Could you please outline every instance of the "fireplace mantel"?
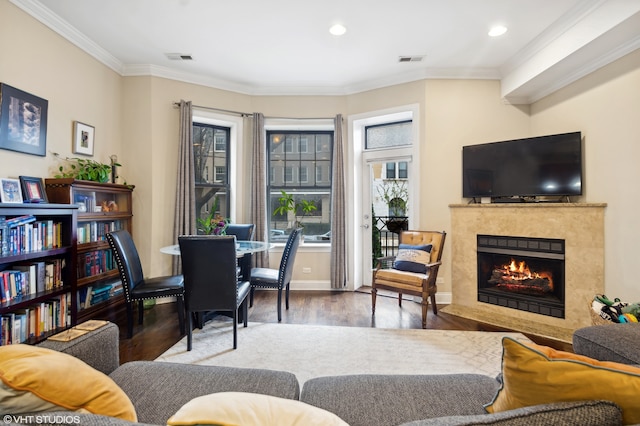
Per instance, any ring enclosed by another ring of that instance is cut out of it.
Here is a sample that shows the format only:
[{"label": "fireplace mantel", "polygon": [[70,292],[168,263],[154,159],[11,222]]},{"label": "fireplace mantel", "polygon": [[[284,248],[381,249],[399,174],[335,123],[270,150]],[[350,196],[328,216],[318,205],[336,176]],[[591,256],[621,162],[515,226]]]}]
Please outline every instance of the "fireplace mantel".
[{"label": "fireplace mantel", "polygon": [[[573,330],[590,324],[588,304],[595,294],[604,292],[604,221],[605,203],[501,203],[497,204],[450,204],[451,222],[452,303],[443,309],[447,312],[519,331],[551,337],[570,342]],[[485,304],[477,301],[477,281],[476,246],[478,234],[565,239],[565,253],[566,306],[565,319],[553,318],[499,306]]]}]

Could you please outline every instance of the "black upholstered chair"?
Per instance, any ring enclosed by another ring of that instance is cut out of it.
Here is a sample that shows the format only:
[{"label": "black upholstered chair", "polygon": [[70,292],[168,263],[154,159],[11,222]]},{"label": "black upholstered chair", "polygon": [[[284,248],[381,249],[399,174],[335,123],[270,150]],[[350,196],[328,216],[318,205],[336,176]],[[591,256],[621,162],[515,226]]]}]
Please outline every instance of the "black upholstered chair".
[{"label": "black upholstered chair", "polygon": [[[226,235],[235,235],[237,240],[251,241],[254,237],[254,224],[228,224],[226,230]],[[240,278],[247,281],[250,275],[252,263],[252,253],[248,253],[238,260],[238,266],[240,269]]]},{"label": "black upholstered chair", "polygon": [[187,327],[187,351],[191,350],[192,344],[193,315],[211,311],[232,313],[233,322],[233,348],[237,349],[237,334],[238,310],[242,305],[244,326],[247,327],[247,298],[250,288],[249,281],[238,281],[237,277],[235,236],[190,235],[179,236],[185,292],[185,305],[188,322]]},{"label": "black upholstered chair", "polygon": [[278,290],[277,309],[278,321],[281,321],[282,317],[281,311],[282,291],[285,290],[285,303],[286,309],[289,309],[289,297],[290,283],[293,271],[293,266],[300,241],[302,229],[298,228],[293,230],[289,236],[282,255],[279,269],[263,268],[253,268],[251,271],[250,281],[251,285],[250,306],[253,306],[253,296],[255,288],[270,288]]},{"label": "black upholstered chair", "polygon": [[143,303],[145,299],[154,299],[164,297],[176,297],[180,329],[181,333],[184,333],[184,291],[182,275],[168,276],[163,276],[152,278],[145,278],[137,249],[129,232],[125,230],[119,230],[107,234],[106,238],[112,248],[116,264],[118,268],[123,286],[126,305],[127,319],[127,335],[130,339],[133,334],[133,306],[136,301],[138,305],[138,323],[143,325]]}]

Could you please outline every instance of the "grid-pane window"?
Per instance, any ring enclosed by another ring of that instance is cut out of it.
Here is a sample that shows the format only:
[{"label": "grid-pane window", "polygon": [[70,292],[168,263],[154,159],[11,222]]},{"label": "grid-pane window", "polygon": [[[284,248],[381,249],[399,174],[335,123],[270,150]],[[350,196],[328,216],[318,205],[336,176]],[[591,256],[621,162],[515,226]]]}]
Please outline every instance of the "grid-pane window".
[{"label": "grid-pane window", "polygon": [[408,163],[405,161],[398,163],[398,178],[401,179],[407,179],[408,177]]},{"label": "grid-pane window", "polygon": [[[305,241],[329,242],[330,236],[330,214],[331,184],[330,180],[332,164],[333,131],[281,131],[269,130],[267,136],[269,161],[270,225],[271,242],[285,242],[291,229],[301,224],[304,228]],[[294,210],[274,213],[280,205],[280,199],[284,197],[282,191],[293,200]],[[312,209],[305,210],[304,205],[313,205]]]},{"label": "grid-pane window", "polygon": [[[229,214],[229,196],[230,190],[228,173],[230,160],[228,156],[230,139],[230,128],[194,122],[193,127],[194,172],[197,219],[206,220],[211,214],[211,217],[219,216],[226,219]],[[199,233],[204,233],[203,227],[199,226]]]}]

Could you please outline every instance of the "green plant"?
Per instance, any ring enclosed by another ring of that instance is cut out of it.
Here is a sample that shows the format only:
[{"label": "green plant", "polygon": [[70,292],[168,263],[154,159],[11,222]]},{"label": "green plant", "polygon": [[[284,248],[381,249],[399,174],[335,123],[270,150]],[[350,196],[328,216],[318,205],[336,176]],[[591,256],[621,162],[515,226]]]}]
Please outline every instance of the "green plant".
[{"label": "green plant", "polygon": [[[109,181],[109,176],[112,170],[112,166],[122,166],[118,163],[108,164],[101,163],[93,160],[73,157],[73,158],[66,157],[63,159],[69,163],[66,169],[61,165],[59,168],[60,173],[54,176],[57,178],[72,178],[82,180],[94,181],[104,183]],[[57,153],[53,155],[59,156]]]},{"label": "green plant", "polygon": [[279,206],[274,210],[273,215],[288,215],[288,212],[292,212],[295,217],[295,227],[304,227],[302,223],[303,218],[313,211],[318,210],[314,200],[299,199],[297,202],[292,194],[287,194],[284,190],[280,190],[282,195],[278,199]]}]

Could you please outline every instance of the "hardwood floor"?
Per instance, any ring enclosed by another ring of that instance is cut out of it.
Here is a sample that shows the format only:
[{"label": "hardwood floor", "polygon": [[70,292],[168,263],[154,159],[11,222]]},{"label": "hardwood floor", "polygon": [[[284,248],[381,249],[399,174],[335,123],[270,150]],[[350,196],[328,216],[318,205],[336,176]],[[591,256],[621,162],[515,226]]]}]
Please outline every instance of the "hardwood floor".
[{"label": "hardwood floor", "polygon": [[[367,288],[354,292],[314,291],[292,291],[290,297],[290,309],[285,311],[283,302],[282,323],[385,328],[421,328],[421,309],[419,304],[409,300],[403,301],[402,307],[398,308],[397,297],[378,295],[375,318],[371,314],[371,297]],[[181,339],[175,302],[157,305],[144,311],[144,325],[134,324],[134,336],[130,339],[126,339],[126,317],[124,309],[106,318],[118,324],[120,329],[120,363],[136,360],[153,360]],[[427,321],[427,328],[443,330],[510,331],[509,330],[440,312],[434,316],[430,306]],[[277,295],[275,291],[264,290],[255,292],[254,305],[249,310],[249,322],[277,323],[276,305]],[[566,351],[572,351],[571,345],[566,343],[529,335],[534,342]]]}]

